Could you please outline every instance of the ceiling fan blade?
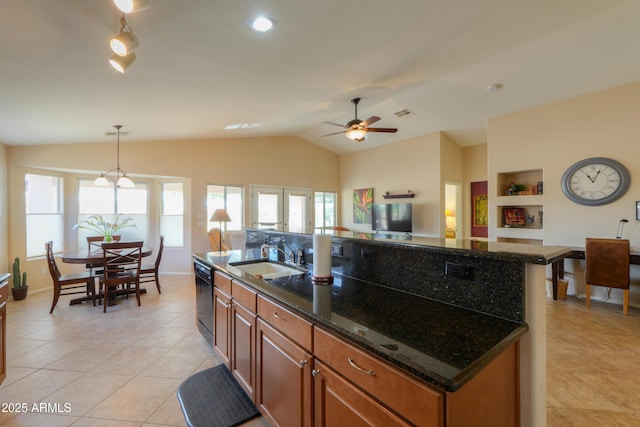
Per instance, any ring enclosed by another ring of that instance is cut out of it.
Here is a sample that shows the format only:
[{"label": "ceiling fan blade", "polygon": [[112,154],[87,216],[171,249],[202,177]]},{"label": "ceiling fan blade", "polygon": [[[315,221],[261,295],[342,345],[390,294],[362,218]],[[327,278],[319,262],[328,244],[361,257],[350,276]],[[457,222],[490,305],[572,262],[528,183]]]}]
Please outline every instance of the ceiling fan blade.
[{"label": "ceiling fan blade", "polygon": [[343,134],[347,131],[340,131],[342,132],[338,132],[322,135],[323,137],[335,135],[339,134]]},{"label": "ceiling fan blade", "polygon": [[340,124],[332,122],[330,122],[326,121],[322,123],[327,124],[341,127],[345,128],[349,128],[348,127],[342,124]]},{"label": "ceiling fan blade", "polygon": [[367,128],[366,130],[370,132],[377,132],[392,133],[396,133],[398,129],[394,128]]},{"label": "ceiling fan blade", "polygon": [[361,126],[367,127],[373,123],[377,122],[377,121],[381,120],[381,118],[376,116],[372,116],[360,123]]}]

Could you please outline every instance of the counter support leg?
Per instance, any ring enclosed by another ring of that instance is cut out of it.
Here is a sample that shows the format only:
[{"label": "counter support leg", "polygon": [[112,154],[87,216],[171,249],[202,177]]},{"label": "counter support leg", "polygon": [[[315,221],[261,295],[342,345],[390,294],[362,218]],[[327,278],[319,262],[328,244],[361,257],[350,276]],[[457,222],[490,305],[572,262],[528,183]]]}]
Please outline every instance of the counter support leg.
[{"label": "counter support leg", "polygon": [[546,276],[546,265],[525,264],[525,320],[529,326],[529,331],[520,339],[520,384],[521,390],[520,397],[521,427],[546,427]]}]

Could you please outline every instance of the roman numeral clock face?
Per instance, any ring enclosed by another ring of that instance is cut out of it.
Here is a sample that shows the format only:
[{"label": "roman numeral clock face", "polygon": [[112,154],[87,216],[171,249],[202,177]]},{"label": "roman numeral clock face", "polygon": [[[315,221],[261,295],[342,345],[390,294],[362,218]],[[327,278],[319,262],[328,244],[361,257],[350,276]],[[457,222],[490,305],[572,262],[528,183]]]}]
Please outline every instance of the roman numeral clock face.
[{"label": "roman numeral clock face", "polygon": [[628,170],[621,164],[614,160],[606,158],[592,158],[580,161],[569,167],[562,176],[562,189],[564,194],[571,200],[576,203],[589,206],[596,206],[610,203],[619,198],[629,189],[630,177]]}]

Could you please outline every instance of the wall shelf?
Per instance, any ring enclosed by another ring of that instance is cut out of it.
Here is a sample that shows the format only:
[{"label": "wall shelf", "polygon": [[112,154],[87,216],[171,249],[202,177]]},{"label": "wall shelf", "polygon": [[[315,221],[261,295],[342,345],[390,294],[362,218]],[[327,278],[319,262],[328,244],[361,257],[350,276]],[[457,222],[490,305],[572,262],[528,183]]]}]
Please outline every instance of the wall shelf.
[{"label": "wall shelf", "polygon": [[413,198],[415,195],[416,194],[408,190],[408,193],[402,194],[391,194],[387,193],[382,196],[385,199],[405,198]]}]

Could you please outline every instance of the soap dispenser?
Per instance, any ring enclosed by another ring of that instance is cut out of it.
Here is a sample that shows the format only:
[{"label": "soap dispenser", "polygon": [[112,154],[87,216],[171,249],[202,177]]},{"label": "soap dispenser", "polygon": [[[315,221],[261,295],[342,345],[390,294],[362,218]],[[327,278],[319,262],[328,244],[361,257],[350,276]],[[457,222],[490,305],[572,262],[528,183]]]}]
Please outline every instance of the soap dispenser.
[{"label": "soap dispenser", "polygon": [[261,255],[262,259],[267,259],[268,257],[268,249],[269,251],[268,245],[266,239],[263,244],[261,246]]}]

